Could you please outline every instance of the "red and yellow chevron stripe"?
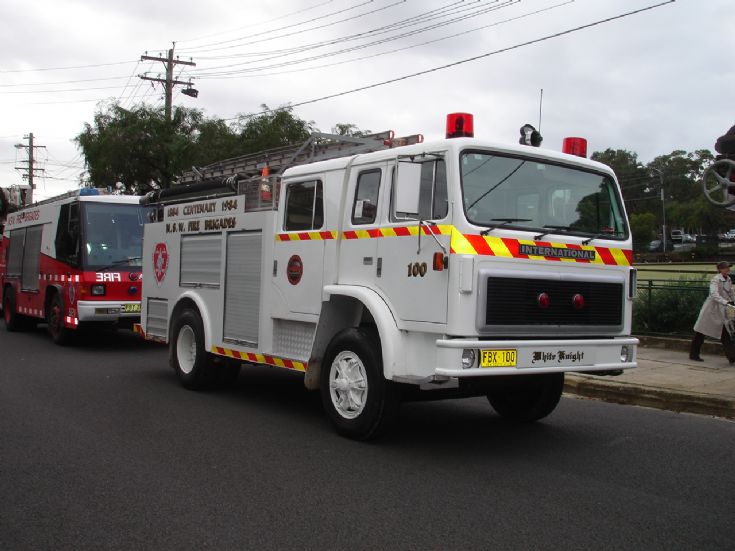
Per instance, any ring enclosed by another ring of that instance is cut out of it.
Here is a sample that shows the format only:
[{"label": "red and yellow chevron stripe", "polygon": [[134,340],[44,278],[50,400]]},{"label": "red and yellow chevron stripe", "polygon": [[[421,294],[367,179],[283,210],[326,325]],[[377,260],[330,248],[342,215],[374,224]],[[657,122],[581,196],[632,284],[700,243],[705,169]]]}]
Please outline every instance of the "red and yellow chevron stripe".
[{"label": "red and yellow chevron stripe", "polygon": [[302,362],[266,355],[240,352],[235,350],[223,348],[224,347],[213,346],[211,352],[215,354],[253,363],[265,364],[293,370],[298,371],[305,372],[307,368],[307,364]]},{"label": "red and yellow chevron stripe", "polygon": [[[632,251],[628,249],[612,248],[529,240],[523,240],[486,236],[479,234],[464,234],[451,225],[436,225],[431,227],[421,226],[421,230],[424,235],[450,235],[450,253],[524,259],[538,261],[573,262],[603,265],[631,266],[633,259]],[[419,225],[407,226],[372,228],[361,230],[350,230],[342,233],[342,240],[368,239],[412,236],[418,236]],[[318,240],[337,239],[337,232],[331,231],[319,232],[281,233],[276,236],[277,241]]]},{"label": "red and yellow chevron stripe", "polygon": [[[342,239],[347,240],[411,236],[417,236],[419,231],[419,226],[417,225],[394,227],[390,227],[374,228],[362,230],[353,230],[343,232]],[[435,235],[450,235],[455,228],[450,225],[437,225],[429,227],[421,225],[422,235],[428,235],[432,233]]]},{"label": "red and yellow chevron stripe", "polygon": [[282,233],[276,234],[276,240],[284,242],[291,241],[325,240],[332,240],[337,238],[337,231],[310,231],[312,232]]},{"label": "red and yellow chevron stripe", "polygon": [[[632,251],[627,249],[610,248],[571,244],[512,239],[478,235],[470,235],[453,231],[449,250],[453,254],[460,254],[494,256],[508,258],[517,258],[541,261],[574,262],[604,265],[630,266],[633,260]],[[528,250],[546,254],[528,254]]]}]

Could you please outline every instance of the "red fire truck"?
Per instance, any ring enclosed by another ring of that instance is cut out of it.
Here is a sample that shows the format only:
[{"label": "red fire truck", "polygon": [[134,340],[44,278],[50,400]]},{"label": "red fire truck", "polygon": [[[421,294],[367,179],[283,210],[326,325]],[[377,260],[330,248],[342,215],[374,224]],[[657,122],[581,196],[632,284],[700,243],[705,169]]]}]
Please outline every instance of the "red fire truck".
[{"label": "red fire truck", "polygon": [[77,190],[38,203],[8,215],[0,245],[0,283],[4,323],[8,331],[18,331],[46,320],[50,335],[57,344],[65,344],[78,328],[91,325],[130,326],[139,320],[141,291],[141,255],[143,228],[147,210],[139,204],[139,197],[108,194],[101,190],[91,188]]}]

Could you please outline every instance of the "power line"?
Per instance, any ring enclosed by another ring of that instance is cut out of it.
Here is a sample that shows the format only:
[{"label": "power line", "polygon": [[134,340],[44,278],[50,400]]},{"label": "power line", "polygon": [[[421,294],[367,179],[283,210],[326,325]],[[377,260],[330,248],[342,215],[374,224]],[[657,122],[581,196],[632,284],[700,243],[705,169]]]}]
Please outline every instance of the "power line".
[{"label": "power line", "polygon": [[[374,2],[374,0],[368,0],[351,7],[335,11],[328,14],[299,23],[290,25],[283,27],[260,32],[246,37],[241,37],[234,39],[207,44],[194,48],[183,49],[180,51],[188,51],[193,50],[196,52],[217,51],[216,50],[231,48],[232,46],[224,48],[205,49],[210,47],[239,41],[258,36],[271,35],[275,32],[302,25],[319,20],[328,18],[332,16],[352,10]],[[282,36],[290,36],[314,29],[308,29]],[[334,22],[337,23],[342,22],[346,20]],[[283,37],[271,37],[274,39]],[[401,0],[402,3],[407,0]],[[269,40],[267,38],[263,40]]]},{"label": "power line", "polygon": [[[666,0],[666,1],[592,22],[588,24],[582,25],[521,43],[482,54],[451,63],[372,84],[296,103],[288,104],[292,108],[310,104],[378,87],[435,72],[524,47],[530,45],[539,43],[610,22],[658,8],[675,2],[677,0]],[[269,110],[256,113],[227,118],[222,120],[234,120],[253,117],[269,113]]]},{"label": "power line", "polygon": [[71,84],[85,82],[106,81],[117,80],[121,80],[126,78],[124,75],[119,77],[108,77],[100,78],[84,79],[61,81],[50,82],[26,83],[0,84],[0,88],[9,87],[39,86],[43,86],[65,84]]},{"label": "power line", "polygon": [[132,73],[129,76],[127,81],[123,88],[123,89],[117,99],[118,104],[130,84],[131,80],[135,77],[137,69],[140,65],[140,61],[138,61],[133,69]]},{"label": "power line", "polygon": [[196,77],[202,79],[217,78],[215,79],[273,76],[302,72],[332,67],[356,62],[383,56],[427,45],[433,44],[479,31],[522,19],[561,7],[568,4],[575,2],[575,0],[567,0],[563,2],[537,10],[464,31],[439,38],[423,42],[372,54],[336,62],[296,69],[246,75],[234,74],[215,77],[201,76]]},{"label": "power line", "polygon": [[[481,15],[520,1],[521,0],[505,0],[502,4],[488,7],[466,6],[457,7],[456,2],[414,16],[372,29],[358,33],[310,44],[297,48],[275,52],[269,57],[209,68],[200,72],[201,75],[211,76],[224,73],[216,73],[210,72],[216,69],[223,69],[258,63],[297,53],[301,53],[345,42],[354,41],[391,32],[402,28],[409,27],[432,21],[433,19],[442,18],[466,11],[475,9],[474,13],[460,15],[450,20],[432,24],[401,34],[381,39],[333,52],[329,52],[301,60],[290,61],[260,67],[240,69],[237,71],[244,72],[275,68],[290,64],[316,60],[325,57],[330,57],[338,54],[368,47],[448,25],[461,20]],[[233,74],[235,70],[226,72],[226,74]],[[476,0],[471,4],[475,4],[481,0]]]},{"label": "power line", "polygon": [[136,60],[131,60],[129,61],[125,61],[113,62],[98,64],[81,65],[77,66],[52,67],[27,69],[5,70],[0,70],[0,73],[18,73],[42,71],[52,71],[59,70],[78,69],[91,68],[129,64],[136,63]]},{"label": "power line", "polygon": [[[439,7],[422,13],[365,31],[302,46],[255,54],[233,54],[226,56],[212,57],[203,59],[223,59],[237,57],[251,57],[255,55],[272,55],[298,53],[312,49],[347,41],[352,41],[372,35],[381,34],[410,25],[420,24],[424,20],[448,15],[440,13],[460,9],[458,4],[462,4],[465,0],[456,0]],[[392,4],[386,7],[325,25],[302,30],[298,32],[270,38],[273,40],[320,29],[363,16],[372,14],[378,11],[397,5]],[[248,42],[220,49],[230,49],[264,42],[270,40],[267,38]],[[472,0],[469,5],[465,5],[461,9],[472,9],[468,7],[483,0]]]},{"label": "power line", "polygon": [[[198,78],[209,78],[219,76],[231,76],[290,66],[317,60],[371,47],[433,30],[495,11],[499,10],[520,2],[522,0],[507,0],[503,3],[489,7],[484,7],[473,13],[460,15],[452,19],[416,29],[400,34],[366,43],[310,57],[287,61],[266,66],[254,67],[222,72],[203,72],[198,74]],[[283,54],[269,58],[229,65],[221,67],[234,67],[281,57],[287,54]],[[325,45],[330,45],[330,42],[324,42],[310,50]],[[384,31],[378,35],[389,31]]]},{"label": "power line", "polygon": [[64,89],[44,90],[13,91],[0,91],[0,95],[3,94],[32,94],[70,92],[82,92],[87,91],[98,90],[119,89],[119,86],[108,86],[104,87],[99,87],[77,88]]},{"label": "power line", "polygon": [[[240,27],[226,31],[222,31],[198,37],[193,39],[181,40],[176,41],[177,43],[186,42],[193,42],[216,36],[230,32],[236,32],[248,28],[265,25],[272,22],[290,17],[308,11],[310,11],[324,5],[334,2],[336,0],[326,0],[315,5],[292,12],[263,21]],[[196,49],[193,47],[191,48],[183,48],[182,51],[185,51],[189,49]]]}]

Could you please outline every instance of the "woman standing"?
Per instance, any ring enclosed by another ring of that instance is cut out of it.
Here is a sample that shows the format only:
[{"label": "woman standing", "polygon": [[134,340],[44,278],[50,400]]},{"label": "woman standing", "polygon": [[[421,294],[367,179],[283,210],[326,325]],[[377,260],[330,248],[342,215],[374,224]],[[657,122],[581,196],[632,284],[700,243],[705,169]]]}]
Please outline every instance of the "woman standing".
[{"label": "woman standing", "polygon": [[725,326],[726,318],[726,309],[728,305],[735,306],[735,292],[730,276],[730,264],[724,260],[717,264],[718,274],[712,277],[709,288],[709,295],[702,307],[694,327],[695,331],[690,350],[690,359],[697,361],[703,361],[700,354],[705,335],[714,338],[719,338],[722,343],[724,352],[731,364],[735,362],[735,350],[729,332]]}]

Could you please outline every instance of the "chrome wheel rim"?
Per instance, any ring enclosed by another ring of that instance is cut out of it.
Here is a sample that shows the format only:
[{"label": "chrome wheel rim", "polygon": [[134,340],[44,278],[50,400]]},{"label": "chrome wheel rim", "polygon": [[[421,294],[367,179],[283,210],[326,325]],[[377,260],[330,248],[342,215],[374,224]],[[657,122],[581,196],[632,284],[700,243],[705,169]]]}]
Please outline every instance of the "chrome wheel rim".
[{"label": "chrome wheel rim", "polygon": [[363,412],[366,402],[368,387],[367,375],[365,367],[359,356],[350,351],[342,351],[335,358],[330,367],[329,387],[332,404],[339,415],[346,419],[355,419]]},{"label": "chrome wheel rim", "polygon": [[184,374],[189,374],[193,371],[196,360],[196,338],[193,330],[189,325],[185,325],[179,330],[176,346],[177,357],[179,367]]}]

